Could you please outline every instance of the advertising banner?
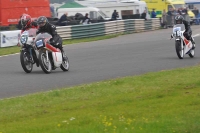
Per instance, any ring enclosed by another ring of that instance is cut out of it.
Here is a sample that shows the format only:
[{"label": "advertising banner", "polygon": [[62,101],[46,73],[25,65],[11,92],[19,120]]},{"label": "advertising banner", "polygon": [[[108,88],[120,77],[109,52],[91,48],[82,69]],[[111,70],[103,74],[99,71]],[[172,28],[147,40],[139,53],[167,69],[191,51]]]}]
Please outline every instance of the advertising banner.
[{"label": "advertising banner", "polygon": [[8,31],[0,32],[0,47],[3,47],[16,46],[18,42],[18,38],[20,37],[20,32],[22,31],[18,30],[14,30],[16,31]]}]

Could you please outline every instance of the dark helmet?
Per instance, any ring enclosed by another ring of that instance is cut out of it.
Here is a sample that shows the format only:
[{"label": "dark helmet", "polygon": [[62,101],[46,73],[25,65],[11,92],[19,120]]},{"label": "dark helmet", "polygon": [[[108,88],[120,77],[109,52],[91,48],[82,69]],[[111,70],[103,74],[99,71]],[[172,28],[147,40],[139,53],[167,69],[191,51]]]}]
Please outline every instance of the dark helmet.
[{"label": "dark helmet", "polygon": [[183,16],[179,15],[178,14],[175,18],[175,24],[182,24],[184,19]]},{"label": "dark helmet", "polygon": [[45,16],[41,16],[37,19],[37,23],[39,27],[44,27],[48,21],[46,17]]}]

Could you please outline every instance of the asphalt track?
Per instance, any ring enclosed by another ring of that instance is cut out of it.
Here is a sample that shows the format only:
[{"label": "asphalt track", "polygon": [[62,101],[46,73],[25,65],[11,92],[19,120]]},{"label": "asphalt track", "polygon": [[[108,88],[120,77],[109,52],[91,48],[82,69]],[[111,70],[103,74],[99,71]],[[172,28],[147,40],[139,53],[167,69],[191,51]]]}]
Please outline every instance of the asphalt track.
[{"label": "asphalt track", "polygon": [[143,74],[149,72],[184,67],[188,66],[192,66],[200,63],[200,48],[198,44],[200,43],[200,26],[192,26],[193,31],[193,35],[195,36],[196,45],[195,58],[190,58],[187,54],[183,60],[178,59],[175,50],[174,40],[169,40],[170,35],[173,28],[154,31],[124,35],[116,38],[93,42],[76,44],[72,45],[68,45],[64,47],[67,53],[70,63],[70,72],[63,72],[60,68],[55,70],[50,74],[46,74],[42,71],[40,67],[38,68],[34,65],[32,73],[28,74],[24,72],[21,66],[19,58],[19,54],[0,57],[0,99],[5,98],[20,96],[32,93],[46,91],[59,88],[66,87],[83,84],[115,78],[133,75]]}]

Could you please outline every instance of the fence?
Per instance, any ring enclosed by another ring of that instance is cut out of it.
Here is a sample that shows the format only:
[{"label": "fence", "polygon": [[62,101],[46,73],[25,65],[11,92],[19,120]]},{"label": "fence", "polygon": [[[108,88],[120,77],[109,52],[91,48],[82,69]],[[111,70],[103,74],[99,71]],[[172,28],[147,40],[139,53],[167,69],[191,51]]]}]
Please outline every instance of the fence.
[{"label": "fence", "polygon": [[84,25],[67,26],[61,27],[57,27],[57,31],[60,36],[64,39],[70,39],[81,38],[98,36],[103,35],[114,34],[126,32],[132,32],[130,33],[137,32],[141,32],[146,31],[159,29],[160,25],[160,23],[159,19],[151,19],[144,21],[146,20],[140,19],[130,19],[126,20],[110,21],[109,22],[99,23]]},{"label": "fence", "polygon": [[[60,36],[64,39],[68,39],[85,38],[99,36],[111,34],[123,33],[126,32],[130,33],[147,31],[159,29],[160,27],[160,20],[158,19],[151,19],[147,20],[139,19],[129,19],[125,20],[111,21],[107,22],[97,23],[85,25],[79,25],[69,26],[57,27],[57,31]],[[17,44],[20,31],[19,30],[17,31],[12,31],[0,32],[0,47],[16,46],[16,44]]]}]

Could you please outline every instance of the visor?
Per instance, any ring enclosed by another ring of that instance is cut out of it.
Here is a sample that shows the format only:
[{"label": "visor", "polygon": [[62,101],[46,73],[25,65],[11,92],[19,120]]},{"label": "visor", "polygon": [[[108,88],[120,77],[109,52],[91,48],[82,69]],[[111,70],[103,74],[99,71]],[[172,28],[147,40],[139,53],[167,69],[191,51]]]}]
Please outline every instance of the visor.
[{"label": "visor", "polygon": [[176,21],[177,24],[181,24],[181,21]]},{"label": "visor", "polygon": [[27,22],[25,20],[21,20],[21,24],[24,26],[25,26]]},{"label": "visor", "polygon": [[38,24],[40,26],[38,27],[42,27],[45,26],[46,22],[42,22]]}]

